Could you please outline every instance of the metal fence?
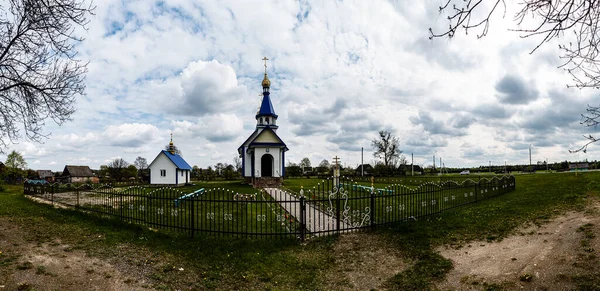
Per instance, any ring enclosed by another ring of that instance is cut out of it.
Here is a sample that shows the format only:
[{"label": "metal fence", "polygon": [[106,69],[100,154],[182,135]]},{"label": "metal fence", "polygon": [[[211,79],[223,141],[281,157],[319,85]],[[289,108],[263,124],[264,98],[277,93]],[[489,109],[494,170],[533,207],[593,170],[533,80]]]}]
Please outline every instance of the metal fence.
[{"label": "metal fence", "polygon": [[298,194],[288,190],[268,188],[253,194],[241,194],[222,188],[200,189],[191,193],[184,193],[175,188],[148,188],[136,186],[118,188],[106,185],[93,187],[89,185],[77,186],[70,184],[33,185],[25,184],[23,193],[49,201],[116,218],[123,221],[145,225],[153,228],[188,233],[191,237],[199,234],[230,235],[253,238],[276,237],[294,237],[303,241],[307,238],[374,227],[380,225],[421,219],[453,208],[470,204],[515,190],[514,176],[502,176],[489,179],[456,181],[430,182],[412,188],[402,184],[391,184],[379,188],[366,182],[359,182],[348,179],[326,179],[310,190],[301,190]]}]

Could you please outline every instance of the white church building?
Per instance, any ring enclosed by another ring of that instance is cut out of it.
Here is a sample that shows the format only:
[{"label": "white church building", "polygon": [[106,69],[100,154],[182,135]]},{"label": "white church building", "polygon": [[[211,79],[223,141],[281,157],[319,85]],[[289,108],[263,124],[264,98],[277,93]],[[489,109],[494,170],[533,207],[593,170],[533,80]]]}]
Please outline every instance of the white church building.
[{"label": "white church building", "polygon": [[285,152],[289,150],[276,132],[278,128],[277,121],[278,117],[273,108],[270,97],[270,81],[268,78],[266,70],[266,62],[267,58],[262,58],[265,62],[265,71],[264,78],[262,82],[263,94],[261,105],[256,115],[256,129],[238,149],[242,162],[242,175],[247,183],[251,183],[255,187],[280,186],[285,175]]},{"label": "white church building", "polygon": [[167,185],[182,186],[190,182],[191,167],[180,155],[176,153],[171,135],[171,140],[169,144],[169,150],[162,150],[153,161],[149,164],[150,174],[150,184],[161,185]]}]

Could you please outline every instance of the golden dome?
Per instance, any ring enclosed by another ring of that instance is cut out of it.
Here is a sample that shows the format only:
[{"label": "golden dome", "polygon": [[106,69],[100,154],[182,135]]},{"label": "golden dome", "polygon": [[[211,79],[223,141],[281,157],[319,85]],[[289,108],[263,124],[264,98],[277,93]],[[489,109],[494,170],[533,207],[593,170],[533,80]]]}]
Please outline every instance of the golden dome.
[{"label": "golden dome", "polygon": [[268,87],[270,87],[270,80],[268,78],[266,73],[265,72],[264,78],[262,82],[262,86],[263,88]]}]

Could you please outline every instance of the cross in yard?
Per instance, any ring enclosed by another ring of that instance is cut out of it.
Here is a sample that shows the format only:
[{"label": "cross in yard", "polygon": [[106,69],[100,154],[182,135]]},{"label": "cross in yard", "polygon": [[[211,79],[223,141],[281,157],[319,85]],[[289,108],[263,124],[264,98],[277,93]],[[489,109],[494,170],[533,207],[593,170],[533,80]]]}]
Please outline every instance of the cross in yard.
[{"label": "cross in yard", "polygon": [[270,59],[267,58],[265,57],[264,56],[262,60],[266,63],[264,64],[265,70],[265,75],[266,73],[267,66],[266,61]]},{"label": "cross in yard", "polygon": [[339,158],[336,156],[335,155],[334,162],[337,169],[338,167],[338,163],[340,159],[341,158]]}]

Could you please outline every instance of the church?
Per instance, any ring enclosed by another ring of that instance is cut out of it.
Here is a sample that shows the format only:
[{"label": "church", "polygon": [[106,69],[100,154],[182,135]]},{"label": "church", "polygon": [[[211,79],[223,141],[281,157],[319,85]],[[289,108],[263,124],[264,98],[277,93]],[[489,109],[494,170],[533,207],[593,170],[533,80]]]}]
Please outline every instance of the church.
[{"label": "church", "polygon": [[238,149],[242,162],[242,175],[245,181],[257,188],[266,187],[277,187],[282,185],[285,174],[285,152],[289,150],[285,144],[276,132],[278,128],[277,121],[278,116],[275,112],[270,97],[270,81],[268,78],[266,61],[268,60],[265,56],[265,71],[262,83],[263,93],[262,101],[259,109],[255,116],[256,120],[256,127],[254,131]]},{"label": "church", "polygon": [[150,176],[150,184],[157,185],[167,185],[182,186],[190,182],[191,166],[176,152],[171,133],[171,139],[168,150],[162,150],[153,161],[149,164]]}]

